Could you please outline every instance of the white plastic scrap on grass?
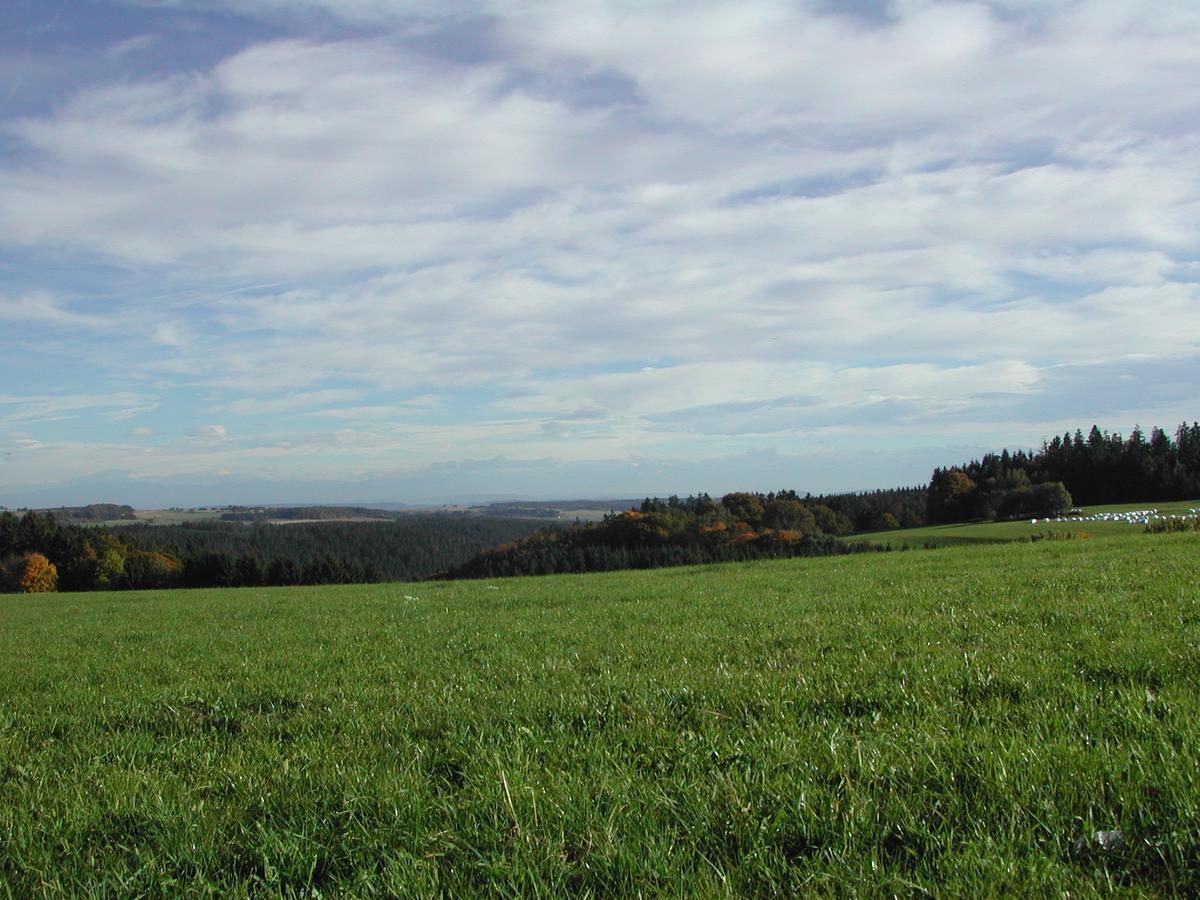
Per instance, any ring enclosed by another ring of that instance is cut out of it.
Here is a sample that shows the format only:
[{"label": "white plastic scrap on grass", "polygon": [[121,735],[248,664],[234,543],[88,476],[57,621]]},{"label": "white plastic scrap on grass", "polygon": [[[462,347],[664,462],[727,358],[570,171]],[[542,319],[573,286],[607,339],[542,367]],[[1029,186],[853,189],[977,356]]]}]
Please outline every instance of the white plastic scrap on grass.
[{"label": "white plastic scrap on grass", "polygon": [[1090,838],[1084,836],[1075,840],[1075,850],[1083,850],[1091,846],[1101,851],[1110,852],[1120,849],[1125,846],[1125,838],[1123,832],[1119,829],[1110,830],[1096,830]]},{"label": "white plastic scrap on grass", "polygon": [[1097,830],[1094,835],[1095,842],[1102,850],[1109,851],[1118,849],[1124,845],[1125,841],[1122,830]]}]

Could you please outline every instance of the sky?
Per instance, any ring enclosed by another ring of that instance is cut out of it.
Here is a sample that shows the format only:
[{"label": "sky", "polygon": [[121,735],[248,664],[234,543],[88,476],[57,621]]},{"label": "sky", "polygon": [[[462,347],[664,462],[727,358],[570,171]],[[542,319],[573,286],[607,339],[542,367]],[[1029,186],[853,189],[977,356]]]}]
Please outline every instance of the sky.
[{"label": "sky", "polygon": [[1200,417],[1200,10],[1195,0],[851,0],[661,0],[459,0],[5,0],[0,7],[0,503],[9,507],[114,502],[143,506],[302,502],[450,503],[488,498],[617,497],[792,488],[813,493],[927,483],[931,470],[1004,447],[1029,449],[1069,429],[1174,426]]}]

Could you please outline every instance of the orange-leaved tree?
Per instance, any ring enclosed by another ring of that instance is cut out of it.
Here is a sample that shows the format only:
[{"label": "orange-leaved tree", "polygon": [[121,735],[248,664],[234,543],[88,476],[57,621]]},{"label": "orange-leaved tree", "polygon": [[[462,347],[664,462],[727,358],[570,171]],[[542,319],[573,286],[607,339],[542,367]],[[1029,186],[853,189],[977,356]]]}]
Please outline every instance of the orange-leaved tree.
[{"label": "orange-leaved tree", "polygon": [[27,593],[51,592],[56,590],[58,579],[57,569],[53,563],[41,553],[31,552],[24,557],[24,569],[20,582],[21,589]]}]

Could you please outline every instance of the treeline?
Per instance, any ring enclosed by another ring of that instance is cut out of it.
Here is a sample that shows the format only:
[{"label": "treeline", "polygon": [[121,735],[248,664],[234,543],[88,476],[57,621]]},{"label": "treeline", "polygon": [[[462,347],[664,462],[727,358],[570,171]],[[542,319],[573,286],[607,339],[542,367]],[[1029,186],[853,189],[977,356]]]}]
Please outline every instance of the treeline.
[{"label": "treeline", "polygon": [[1067,486],[1076,502],[1082,505],[1151,501],[1184,500],[1200,497],[1200,424],[1194,421],[1190,426],[1185,422],[1177,427],[1174,439],[1160,428],[1154,427],[1148,436],[1137,426],[1127,438],[1116,432],[1107,433],[1094,426],[1085,437],[1080,431],[1052,439],[1043,445],[1034,462],[1034,469],[1043,481],[1060,480]]},{"label": "treeline", "polygon": [[[35,592],[61,590],[78,591],[119,587],[126,578],[125,568],[129,555],[128,549],[103,528],[80,526],[61,521],[52,513],[28,512],[21,516],[4,511],[0,516],[0,591],[16,591]],[[178,569],[179,562],[171,559],[162,564]],[[140,560],[131,563],[136,569]]]},{"label": "treeline", "polygon": [[1178,426],[1174,438],[1155,426],[1148,436],[1137,426],[1128,437],[1093,426],[1085,437],[1080,429],[1045,442],[1039,451],[991,454],[956,467],[935,469],[928,489],[927,516],[930,522],[942,522],[1054,515],[1076,505],[1179,500],[1200,497],[1200,423]]},{"label": "treeline", "polygon": [[76,507],[62,507],[46,510],[47,513],[64,522],[95,522],[117,520],[136,520],[135,510],[131,506],[106,503],[99,503]]},{"label": "treeline", "polygon": [[[167,526],[129,526],[115,532],[132,547],[166,553],[184,560],[213,554],[235,560],[250,556],[264,568],[287,566],[305,570],[330,558],[367,573],[366,581],[418,580],[457,565],[485,548],[527,536],[539,527],[537,522],[455,514],[406,514],[402,518],[367,522],[341,521],[279,525],[230,523],[209,521]],[[302,580],[283,583],[322,583]]]},{"label": "treeline", "polygon": [[[1045,441],[1040,450],[993,453],[958,466],[934,469],[929,486],[813,497],[790,491],[765,494],[737,492],[715,500],[707,495],[645,499],[637,509],[607,516],[603,522],[569,529],[538,529],[536,521],[456,514],[405,514],[355,508],[242,508],[231,512],[247,522],[207,521],[187,524],[84,527],[66,520],[82,516],[91,519],[131,516],[132,509],[108,504],[27,514],[0,513],[0,591],[115,589],[161,587],[313,584],[578,572],[849,552],[838,536],[940,522],[1058,515],[1072,506],[1200,498],[1200,423],[1180,424],[1173,437],[1157,427],[1147,435],[1138,427],[1127,437],[1093,427],[1086,436],[1079,430]],[[383,521],[296,522],[285,526],[264,524],[263,518],[318,518],[351,513]],[[511,504],[525,511],[547,504]]]},{"label": "treeline", "polygon": [[927,506],[927,488],[923,486],[875,490],[865,492],[807,496],[804,502],[811,506],[825,506],[849,520],[851,532],[864,532],[915,527],[926,524]]},{"label": "treeline", "polygon": [[0,514],[0,591],[67,591],[349,583],[420,579],[459,564],[488,547],[528,535],[537,525],[528,521],[432,514],[382,522],[297,523],[284,526],[250,525],[212,521],[174,525],[138,525],[116,528],[86,527],[61,522],[52,515],[29,512],[21,516],[8,512]]},{"label": "treeline", "polygon": [[800,497],[793,491],[765,494],[741,492],[728,494],[716,501],[707,495],[646,499],[639,509],[607,516],[602,522],[569,529],[547,528],[525,539],[481,552],[478,556],[440,576],[446,578],[473,578],[589,572],[788,557],[827,555],[881,549],[862,544],[849,546],[836,537],[854,528],[850,516],[810,497]]},{"label": "treeline", "polygon": [[[1010,466],[1006,450],[1003,455],[988,454],[980,461],[973,461],[961,467],[934,470],[927,495],[927,520],[932,523],[948,523],[978,520],[999,520],[1019,518],[1057,516],[1073,507],[1072,495],[1061,481],[1034,481],[1028,469]],[[1019,452],[1018,458],[1026,456]]]}]

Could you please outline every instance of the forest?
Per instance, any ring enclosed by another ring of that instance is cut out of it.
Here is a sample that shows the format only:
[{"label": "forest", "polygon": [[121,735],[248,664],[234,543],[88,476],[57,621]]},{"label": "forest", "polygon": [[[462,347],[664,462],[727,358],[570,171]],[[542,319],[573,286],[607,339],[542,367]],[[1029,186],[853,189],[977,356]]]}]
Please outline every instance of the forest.
[{"label": "forest", "polygon": [[30,512],[19,515],[9,512],[0,513],[0,591],[60,590],[65,591],[347,583],[418,580],[458,564],[485,548],[528,535],[539,524],[526,520],[441,514],[413,515],[384,521],[295,523],[284,525],[248,524],[213,520],[175,525],[140,524],[107,528],[66,524],[54,515]]},{"label": "forest", "polygon": [[[454,514],[399,515],[356,508],[240,508],[226,515],[234,521],[207,521],[177,525],[84,526],[75,520],[131,517],[132,509],[111,504],[19,514],[0,512],[0,591],[35,591],[346,583],[592,571],[851,552],[839,539],[846,534],[912,527],[933,523],[1053,516],[1080,505],[1200,498],[1200,423],[1180,424],[1173,437],[1156,426],[1148,435],[1136,427],[1128,437],[1094,427],[1046,440],[1038,451],[1006,450],[952,467],[935,469],[927,486],[814,496],[789,490],[767,493],[733,492],[715,500],[708,495],[643,500],[639,508],[611,514],[597,524],[545,528],[537,520]],[[359,515],[373,521],[318,521],[331,516]]]},{"label": "forest", "polygon": [[1093,425],[1086,437],[1081,430],[1054,437],[1034,453],[1005,451],[947,469],[935,469],[929,486],[926,518],[931,523],[1052,515],[1074,504],[1085,505],[1182,500],[1200,497],[1200,423],[1178,425],[1174,439],[1158,426],[1148,436],[1137,426],[1127,438],[1116,432],[1108,433]]},{"label": "forest", "polygon": [[602,522],[568,529],[550,527],[519,541],[487,550],[443,575],[447,578],[472,578],[592,572],[800,556],[818,556],[882,549],[861,544],[847,545],[836,537],[854,529],[850,516],[810,497],[801,498],[793,490],[767,494],[735,492],[714,501],[709,495],[645,499],[639,509],[610,514]]},{"label": "forest", "polygon": [[[593,571],[846,552],[848,548],[837,538],[848,533],[885,530],[926,524],[1052,516],[1067,512],[1077,502],[1092,504],[1200,498],[1200,424],[1178,427],[1174,441],[1158,427],[1147,438],[1139,427],[1127,438],[1093,427],[1086,439],[1081,431],[1045,442],[1039,452],[1005,451],[954,467],[934,470],[928,487],[802,497],[790,490],[767,494],[731,493],[716,501],[705,494],[690,498],[646,499],[638,510],[608,516],[603,522],[566,531],[550,527],[522,541],[487,550],[447,573],[447,577],[475,577]],[[853,549],[873,549],[860,544]]]}]

